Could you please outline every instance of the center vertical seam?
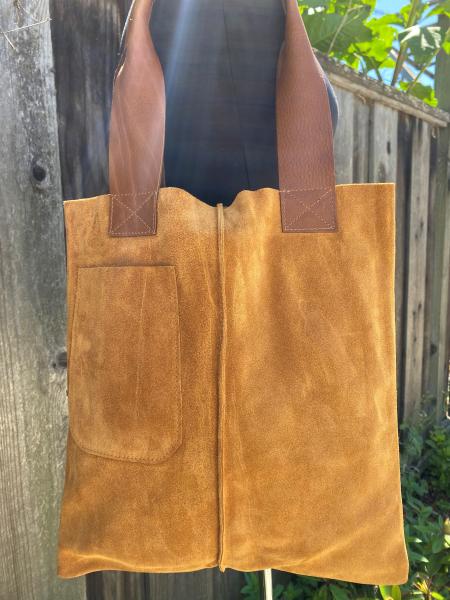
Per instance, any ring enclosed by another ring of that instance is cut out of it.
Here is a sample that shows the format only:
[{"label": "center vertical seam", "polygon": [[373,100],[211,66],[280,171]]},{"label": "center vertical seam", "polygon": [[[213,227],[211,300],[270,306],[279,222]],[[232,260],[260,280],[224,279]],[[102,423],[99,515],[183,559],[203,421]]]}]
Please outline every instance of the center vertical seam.
[{"label": "center vertical seam", "polygon": [[221,325],[219,353],[218,376],[218,488],[219,510],[219,549],[218,566],[220,571],[224,572],[225,568],[222,563],[224,548],[224,503],[223,492],[224,480],[223,457],[223,435],[224,413],[225,391],[225,360],[227,337],[226,303],[225,284],[224,236],[224,212],[223,203],[217,204],[218,232],[218,259],[220,286],[220,303]]}]

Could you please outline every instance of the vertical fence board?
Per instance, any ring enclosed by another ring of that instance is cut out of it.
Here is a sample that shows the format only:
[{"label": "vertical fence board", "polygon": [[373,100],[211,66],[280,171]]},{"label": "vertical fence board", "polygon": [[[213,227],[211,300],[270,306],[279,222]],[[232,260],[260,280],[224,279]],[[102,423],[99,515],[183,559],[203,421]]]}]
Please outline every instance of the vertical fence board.
[{"label": "vertical fence board", "polygon": [[437,185],[438,181],[437,164],[438,142],[436,136],[432,136],[430,150],[430,164],[429,187],[427,233],[426,261],[424,304],[424,331],[423,354],[422,383],[422,395],[429,397],[428,383],[430,379],[431,364],[437,348],[433,342],[432,337],[433,311],[433,291],[437,277],[434,252],[436,241],[436,236],[438,225],[436,218],[437,208],[436,203]]},{"label": "vertical fence board", "polygon": [[413,125],[410,204],[408,218],[408,246],[406,306],[404,381],[405,417],[409,421],[420,405],[422,394],[424,327],[424,316],[427,242],[430,153],[430,128],[428,124],[415,120]]},{"label": "vertical fence board", "polygon": [[97,572],[90,574],[87,578],[87,600],[147,600],[146,576],[141,573],[135,573],[115,571],[105,571],[103,572]]},{"label": "vertical fence board", "polygon": [[439,223],[439,230],[436,234],[435,253],[443,258],[440,267],[442,274],[441,281],[436,277],[432,296],[438,300],[433,305],[432,340],[436,340],[437,349],[433,356],[435,366],[434,370],[430,370],[430,378],[434,383],[430,386],[431,392],[437,399],[437,409],[436,416],[437,420],[443,419],[446,414],[450,417],[450,410],[449,397],[450,325],[450,182],[448,165],[450,164],[450,127],[445,132],[441,132],[443,139],[440,144],[441,156],[445,157],[444,152],[447,145],[447,170],[439,173],[438,179],[439,183],[438,194],[442,208],[436,216]]},{"label": "vertical fence board", "polygon": [[[242,598],[240,591],[245,584],[244,573],[231,569],[227,569],[223,574],[217,569],[215,569],[212,574],[213,580],[213,596],[214,600],[238,600]],[[273,571],[274,578],[279,572]]]},{"label": "vertical fence board", "polygon": [[353,102],[354,98],[353,94],[337,87],[335,90],[339,106],[339,120],[334,139],[335,164],[336,170],[336,179],[337,183],[352,183],[353,179],[353,142],[354,120],[354,107]]},{"label": "vertical fence board", "polygon": [[108,192],[107,148],[113,75],[117,63],[120,33],[131,0],[51,0],[52,35],[55,52],[55,74],[59,123],[59,136],[63,195],[65,199],[89,197]]},{"label": "vertical fence board", "polygon": [[353,181],[356,183],[364,183],[369,182],[369,167],[370,145],[370,134],[371,106],[369,102],[355,96],[354,99],[354,131],[353,154]]},{"label": "vertical fence board", "polygon": [[398,112],[386,106],[379,104],[374,104],[373,111],[371,129],[371,152],[369,170],[370,181],[375,182],[395,182],[397,173],[397,155],[398,133]]},{"label": "vertical fence board", "polygon": [[448,318],[449,306],[450,260],[450,203],[448,162],[450,158],[448,152],[450,136],[450,132],[448,128],[440,131],[437,144],[435,199],[433,206],[433,242],[429,247],[428,269],[431,273],[430,277],[431,281],[427,291],[427,300],[429,327],[428,345],[425,349],[425,355],[424,392],[436,401],[436,420],[443,419],[445,408],[445,397],[448,391],[449,347],[449,327]]},{"label": "vertical fence board", "polygon": [[65,339],[64,295],[65,291],[64,246],[53,64],[47,1],[33,2],[0,2],[0,27],[2,31],[26,27],[0,36],[0,203],[2,217],[0,221],[0,466],[0,512],[1,532],[0,555],[0,599],[5,600],[81,600],[84,596],[83,581],[64,581],[56,577],[56,543],[60,497],[63,475],[66,434],[66,409],[64,357],[61,353]]},{"label": "vertical fence board", "polygon": [[409,205],[411,177],[412,125],[412,118],[405,115],[400,115],[398,125],[398,153],[396,187],[396,235],[395,278],[396,325],[397,384],[400,421],[404,415],[404,367],[405,351],[404,347],[405,329],[405,297],[407,266],[406,268],[408,238],[407,233],[407,215],[409,211]]},{"label": "vertical fence board", "polygon": [[187,598],[194,598],[197,600],[225,600],[238,599],[240,595],[240,590],[244,584],[244,577],[242,573],[228,568],[225,573],[221,573],[217,568],[213,569],[206,569],[192,573],[157,575],[152,575],[148,576],[149,581],[148,594],[148,600],[184,600]]},{"label": "vertical fence board", "polygon": [[[389,182],[397,182],[398,168],[399,161],[404,159],[404,156],[400,157],[398,152],[399,118],[398,112],[388,107],[378,104],[374,104],[370,113],[369,151],[369,181],[382,183]],[[402,357],[401,350],[403,345],[402,340],[402,316],[403,296],[402,292],[403,286],[403,261],[402,257],[403,243],[402,235],[399,231],[399,225],[402,220],[402,192],[396,188],[396,267],[395,281],[396,341],[397,376],[397,391],[399,419],[403,413],[402,390],[402,378],[401,371]]]},{"label": "vertical fence board", "polygon": [[[425,391],[436,399],[437,407],[436,416],[437,420],[443,419],[445,408],[444,400],[448,390],[449,352],[449,316],[450,230],[449,156],[450,129],[448,128],[438,131],[436,159],[436,196],[433,213],[434,229],[434,243],[429,261],[430,267],[433,271],[434,281],[429,293],[430,319],[430,344],[428,349],[427,368],[425,383]],[[436,92],[441,107],[450,112],[450,88],[449,84],[450,70],[450,56],[441,50],[437,58],[436,65]],[[450,27],[450,18],[442,14],[439,18],[440,25],[444,28]]]}]

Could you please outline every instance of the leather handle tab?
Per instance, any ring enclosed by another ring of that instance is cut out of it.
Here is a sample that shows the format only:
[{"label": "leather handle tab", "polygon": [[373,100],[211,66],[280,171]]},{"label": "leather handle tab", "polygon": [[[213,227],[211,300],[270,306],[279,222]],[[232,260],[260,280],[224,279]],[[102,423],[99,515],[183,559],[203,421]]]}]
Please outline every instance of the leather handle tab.
[{"label": "leather handle tab", "polygon": [[335,172],[333,145],[333,127],[327,90],[323,72],[314,54],[298,9],[297,0],[286,0],[285,5],[286,16],[285,37],[279,56],[277,75],[276,108],[279,181],[281,204],[282,227],[284,232],[302,232],[335,231],[337,227],[336,211]]},{"label": "leather handle tab", "polygon": [[[297,0],[282,0],[286,16],[284,41],[278,59],[276,101],[278,164],[281,211],[281,224],[283,232],[328,232],[337,231],[332,119],[324,75],[311,47],[297,4]],[[166,103],[164,78],[161,65],[151,38],[149,24],[154,0],[134,0],[128,17],[122,58],[115,74],[110,126],[109,169],[111,201],[109,234],[113,236],[136,236],[151,235],[157,233],[157,202],[159,190],[162,186]]]},{"label": "leather handle tab", "polygon": [[126,34],[123,44],[123,58],[116,72],[113,93],[110,127],[109,154],[109,177],[111,198],[109,234],[113,236],[138,236],[155,234],[157,229],[157,199],[161,182],[163,160],[165,125],[165,85],[161,65],[151,38],[148,26],[153,6],[153,0],[134,0],[129,14]]}]

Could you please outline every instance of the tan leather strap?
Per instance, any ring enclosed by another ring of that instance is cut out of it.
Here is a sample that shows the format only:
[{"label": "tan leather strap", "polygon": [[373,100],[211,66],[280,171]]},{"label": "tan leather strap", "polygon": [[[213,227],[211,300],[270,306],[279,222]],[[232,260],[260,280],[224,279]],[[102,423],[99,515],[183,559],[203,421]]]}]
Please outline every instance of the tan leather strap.
[{"label": "tan leather strap", "polygon": [[[314,54],[298,9],[297,0],[283,0],[286,17],[284,41],[278,58],[276,101],[277,139],[282,231],[287,232],[327,232],[337,231],[332,122],[327,91],[322,70]],[[160,62],[151,38],[149,24],[154,0],[134,0],[128,21],[122,56],[115,74],[110,129],[109,156],[109,169],[111,200],[109,234],[113,236],[138,236],[155,234],[157,230],[157,198],[162,181],[164,148],[166,103],[164,78]]]}]

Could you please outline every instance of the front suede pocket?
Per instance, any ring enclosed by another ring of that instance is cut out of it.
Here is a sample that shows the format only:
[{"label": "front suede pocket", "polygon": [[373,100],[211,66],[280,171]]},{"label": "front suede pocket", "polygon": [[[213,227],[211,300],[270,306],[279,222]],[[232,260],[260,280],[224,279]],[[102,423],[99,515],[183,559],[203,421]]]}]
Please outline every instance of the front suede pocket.
[{"label": "front suede pocket", "polygon": [[78,446],[89,453],[113,459],[149,463],[159,462],[167,458],[180,446],[182,439],[182,406],[180,372],[180,333],[176,275],[175,266],[112,266],[78,267],[68,367],[69,418],[71,435]]}]

